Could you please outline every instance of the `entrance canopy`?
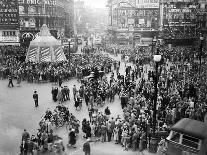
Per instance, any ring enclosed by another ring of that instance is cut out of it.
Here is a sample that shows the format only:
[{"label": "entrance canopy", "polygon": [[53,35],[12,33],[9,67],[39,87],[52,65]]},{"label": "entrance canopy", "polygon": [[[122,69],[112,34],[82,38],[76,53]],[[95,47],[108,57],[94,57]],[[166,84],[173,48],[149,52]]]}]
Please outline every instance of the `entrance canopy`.
[{"label": "entrance canopy", "polygon": [[26,61],[39,62],[51,62],[66,61],[66,57],[65,57],[61,43],[61,41],[59,41],[54,37],[51,35],[49,30],[46,24],[44,24],[41,29],[39,34],[34,40],[30,42],[30,45],[27,53],[26,60]]}]

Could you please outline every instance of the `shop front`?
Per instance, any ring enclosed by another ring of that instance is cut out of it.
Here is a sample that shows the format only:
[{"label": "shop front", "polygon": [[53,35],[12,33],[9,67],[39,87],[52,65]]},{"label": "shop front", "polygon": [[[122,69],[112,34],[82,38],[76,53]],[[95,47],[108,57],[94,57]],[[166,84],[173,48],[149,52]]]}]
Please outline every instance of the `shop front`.
[{"label": "shop front", "polygon": [[19,45],[19,31],[17,30],[3,30],[1,31],[0,32],[0,46],[5,45],[3,46],[8,45]]}]

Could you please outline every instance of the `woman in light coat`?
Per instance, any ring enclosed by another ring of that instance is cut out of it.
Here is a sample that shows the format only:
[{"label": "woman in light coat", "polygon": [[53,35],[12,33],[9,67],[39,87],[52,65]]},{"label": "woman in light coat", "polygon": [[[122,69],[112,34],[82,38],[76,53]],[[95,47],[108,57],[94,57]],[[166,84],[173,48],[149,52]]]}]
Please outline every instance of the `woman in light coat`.
[{"label": "woman in light coat", "polygon": [[119,137],[118,133],[119,129],[117,125],[114,129],[113,134],[114,136],[114,140],[117,145],[118,143]]}]

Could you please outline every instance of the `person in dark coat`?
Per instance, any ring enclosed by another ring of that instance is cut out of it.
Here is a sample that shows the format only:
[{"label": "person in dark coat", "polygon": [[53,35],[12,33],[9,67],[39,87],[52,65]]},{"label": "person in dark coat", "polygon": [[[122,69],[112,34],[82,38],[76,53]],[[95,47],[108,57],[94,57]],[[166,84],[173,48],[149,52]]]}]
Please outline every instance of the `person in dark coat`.
[{"label": "person in dark coat", "polygon": [[27,141],[30,137],[30,135],[25,128],[24,131],[22,134],[22,141],[28,142]]},{"label": "person in dark coat", "polygon": [[12,76],[10,74],[9,79],[8,87],[10,87],[10,84],[13,88],[14,87],[12,79]]},{"label": "person in dark coat", "polygon": [[69,137],[70,141],[69,139],[69,143],[73,148],[77,148],[74,146],[76,144],[76,140],[75,129],[72,129],[70,133],[69,132]]},{"label": "person in dark coat", "polygon": [[111,113],[109,107],[107,106],[105,110],[105,114],[108,115],[112,114]]},{"label": "person in dark coat", "polygon": [[85,153],[85,155],[90,155],[91,150],[89,140],[90,142],[90,139],[86,139],[88,140],[83,144],[83,150]]},{"label": "person in dark coat", "polygon": [[57,100],[58,90],[57,86],[54,90],[54,102],[58,101]]},{"label": "person in dark coat", "polygon": [[62,83],[62,77],[60,75],[59,80],[59,87],[61,87]]},{"label": "person in dark coat", "polygon": [[39,106],[38,103],[38,96],[37,91],[34,91],[33,98],[35,103],[35,107]]},{"label": "person in dark coat", "polygon": [[51,92],[53,101],[55,102],[55,88],[52,87],[52,91]]}]

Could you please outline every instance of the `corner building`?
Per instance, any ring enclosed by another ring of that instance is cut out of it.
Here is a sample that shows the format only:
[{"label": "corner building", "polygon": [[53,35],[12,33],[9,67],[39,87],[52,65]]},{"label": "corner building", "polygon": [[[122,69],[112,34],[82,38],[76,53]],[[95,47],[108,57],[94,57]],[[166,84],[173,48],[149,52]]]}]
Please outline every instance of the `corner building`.
[{"label": "corner building", "polygon": [[39,31],[44,22],[45,23],[46,23],[49,28],[52,35],[57,38],[65,37],[69,37],[73,35],[74,31],[73,32],[74,12],[74,0],[18,0],[19,6],[19,16],[20,36],[20,40],[21,44],[26,45],[28,45],[28,42],[35,38],[35,36]]}]

